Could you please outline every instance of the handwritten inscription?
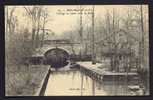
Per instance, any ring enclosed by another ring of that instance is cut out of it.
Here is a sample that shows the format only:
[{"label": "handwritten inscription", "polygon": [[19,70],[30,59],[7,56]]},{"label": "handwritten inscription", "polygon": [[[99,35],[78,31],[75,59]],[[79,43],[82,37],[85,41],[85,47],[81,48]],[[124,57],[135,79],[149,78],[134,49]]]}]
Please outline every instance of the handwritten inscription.
[{"label": "handwritten inscription", "polygon": [[[81,90],[80,88],[71,88],[68,90]],[[84,90],[86,89],[84,88],[82,88],[82,90]]]},{"label": "handwritten inscription", "polygon": [[56,14],[61,15],[70,15],[83,14],[87,15],[88,14],[92,14],[93,13],[92,9],[86,8],[87,9],[83,8],[85,9],[79,9],[73,8],[75,9],[58,9],[56,13]]}]

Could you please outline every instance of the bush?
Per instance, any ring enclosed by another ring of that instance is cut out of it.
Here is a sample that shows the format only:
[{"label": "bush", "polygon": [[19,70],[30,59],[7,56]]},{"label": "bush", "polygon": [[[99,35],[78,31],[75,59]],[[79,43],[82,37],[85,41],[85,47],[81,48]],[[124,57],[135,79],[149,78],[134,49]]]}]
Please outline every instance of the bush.
[{"label": "bush", "polygon": [[141,81],[140,79],[141,84],[143,84],[145,88],[146,92],[150,90],[148,90],[149,88],[149,69],[145,68],[142,68],[138,70],[138,74],[139,74]]},{"label": "bush", "polygon": [[32,48],[31,43],[28,38],[27,33],[28,35],[28,31],[26,30],[23,31],[23,32],[19,34],[11,33],[10,37],[9,35],[9,40],[5,41],[6,43],[6,64],[5,69],[6,69],[5,73],[6,77],[6,95],[8,94],[13,95],[22,94],[23,90],[25,87],[27,83],[30,79],[30,74],[28,70],[27,66],[23,66],[22,61],[23,63],[22,58],[28,56],[32,54]]}]

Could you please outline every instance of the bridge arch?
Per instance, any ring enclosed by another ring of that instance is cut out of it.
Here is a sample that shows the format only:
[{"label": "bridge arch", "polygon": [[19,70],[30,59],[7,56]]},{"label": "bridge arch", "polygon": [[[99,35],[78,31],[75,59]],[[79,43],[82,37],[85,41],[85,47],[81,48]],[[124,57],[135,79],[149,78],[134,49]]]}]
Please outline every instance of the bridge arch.
[{"label": "bridge arch", "polygon": [[68,56],[70,56],[67,50],[60,48],[52,48],[48,50],[44,53],[44,55],[46,63],[51,65],[51,66],[55,68],[59,68],[64,66],[68,64],[68,61],[70,57]]},{"label": "bridge arch", "polygon": [[59,49],[63,49],[61,50],[66,51],[69,55],[73,52],[70,50],[69,49],[69,48],[64,47],[60,46],[62,47],[49,47],[44,49],[47,49],[43,52],[44,54],[48,51],[52,49],[58,48]]}]

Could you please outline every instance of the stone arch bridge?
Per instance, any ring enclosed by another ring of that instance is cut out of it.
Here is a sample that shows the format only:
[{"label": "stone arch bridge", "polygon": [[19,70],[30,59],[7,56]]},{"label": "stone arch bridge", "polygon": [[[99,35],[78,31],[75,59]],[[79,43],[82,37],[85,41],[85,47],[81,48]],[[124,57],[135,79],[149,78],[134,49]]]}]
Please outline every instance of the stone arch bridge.
[{"label": "stone arch bridge", "polygon": [[[82,45],[78,42],[79,43],[74,42],[76,43],[69,42],[71,41],[67,39],[60,39],[56,40],[45,40],[42,47],[41,48],[37,48],[35,53],[29,58],[28,58],[30,63],[35,64],[49,64],[44,61],[45,57],[45,53],[53,50],[59,50],[64,51],[70,56],[66,59],[69,60],[80,60],[85,59],[83,60],[91,60],[91,56],[89,55],[84,56],[84,58],[82,56],[82,59],[80,58],[80,54]],[[59,52],[57,55],[56,53],[56,58],[58,54],[59,56]],[[52,56],[54,56],[54,54],[49,55]]]}]

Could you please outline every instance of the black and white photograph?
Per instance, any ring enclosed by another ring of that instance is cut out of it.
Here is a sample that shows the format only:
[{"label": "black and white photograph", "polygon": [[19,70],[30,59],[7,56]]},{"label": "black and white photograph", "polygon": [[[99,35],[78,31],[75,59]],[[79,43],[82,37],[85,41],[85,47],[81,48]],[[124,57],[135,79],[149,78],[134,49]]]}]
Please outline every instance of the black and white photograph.
[{"label": "black and white photograph", "polygon": [[149,8],[147,4],[127,5],[117,5],[112,5],[4,5],[5,29],[5,96],[146,96],[150,95],[150,76],[149,53]]}]

